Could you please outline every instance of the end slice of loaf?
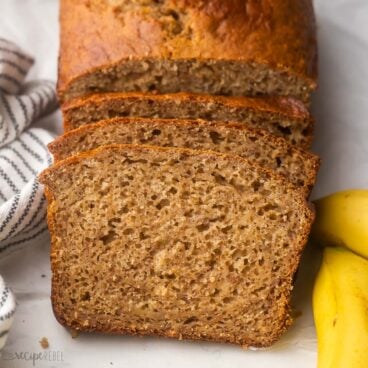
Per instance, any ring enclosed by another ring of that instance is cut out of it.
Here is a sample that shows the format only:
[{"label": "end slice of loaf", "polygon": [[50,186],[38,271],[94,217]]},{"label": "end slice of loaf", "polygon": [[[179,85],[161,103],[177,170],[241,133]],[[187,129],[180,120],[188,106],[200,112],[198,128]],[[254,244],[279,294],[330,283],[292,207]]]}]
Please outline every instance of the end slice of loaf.
[{"label": "end slice of loaf", "polygon": [[45,184],[48,201],[48,221],[52,239],[51,259],[52,263],[52,304],[58,320],[64,325],[76,330],[123,334],[158,335],[169,337],[218,341],[258,347],[270,346],[290,325],[289,302],[295,272],[310,229],[313,215],[301,191],[297,190],[286,180],[239,157],[184,149],[121,145],[111,145],[63,160],[43,172],[39,179]]},{"label": "end slice of loaf", "polygon": [[139,93],[107,93],[105,94],[97,94],[73,100],[63,105],[64,129],[68,131],[85,124],[116,117],[128,117],[196,119],[204,119],[210,121],[231,121],[245,124],[251,127],[265,129],[275,135],[283,137],[292,143],[308,149],[311,145],[313,129],[313,121],[309,112],[302,102],[291,98],[252,98],[215,96],[180,93],[163,95]]},{"label": "end slice of loaf", "polygon": [[317,72],[317,49],[315,24],[312,0],[145,0],[62,0],[60,8],[61,39],[58,88],[60,99],[65,101],[72,98],[95,92],[124,92],[139,91],[146,92],[155,90],[161,93],[186,92],[226,95],[288,95],[307,101],[316,86]]},{"label": "end slice of loaf", "polygon": [[88,124],[64,134],[49,144],[49,148],[56,162],[78,153],[95,149],[102,145],[115,144],[146,144],[158,146],[179,147],[202,150],[211,150],[226,153],[232,153],[251,160],[284,176],[295,185],[302,187],[307,196],[314,184],[319,164],[319,158],[314,154],[301,150],[286,142],[283,138],[274,136],[263,130],[249,128],[242,124],[211,122],[201,120],[159,119],[115,118],[92,124]]}]

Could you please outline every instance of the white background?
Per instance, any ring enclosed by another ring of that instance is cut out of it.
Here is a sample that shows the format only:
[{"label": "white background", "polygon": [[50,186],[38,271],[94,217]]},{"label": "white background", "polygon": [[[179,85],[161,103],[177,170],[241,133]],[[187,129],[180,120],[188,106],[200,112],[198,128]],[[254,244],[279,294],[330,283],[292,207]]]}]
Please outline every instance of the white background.
[{"label": "white background", "polygon": [[[87,367],[91,368],[114,367],[161,367],[194,367],[289,368],[316,367],[316,343],[310,304],[313,279],[317,264],[316,250],[309,247],[306,251],[295,289],[294,307],[303,313],[290,330],[275,347],[267,351],[244,351],[237,347],[219,344],[184,342],[153,338],[97,336],[91,335],[72,339],[67,331],[55,321],[49,299],[50,290],[49,243],[40,244],[30,249],[25,249],[0,261],[0,272],[16,293],[18,306],[15,322],[0,364],[0,368],[51,367]],[[316,198],[344,188],[368,188],[368,0],[315,0],[318,27],[320,71],[320,87],[314,98],[313,109],[317,122],[314,150],[321,155],[323,162],[314,194]],[[32,71],[32,78],[48,78],[56,81],[58,40],[58,5],[56,0],[0,0],[0,36],[14,41],[36,57],[37,62]],[[38,341],[44,336],[48,338],[51,350],[61,361],[54,361],[52,356],[34,362],[19,358],[19,353],[25,352],[29,354],[43,352]],[[39,123],[60,132],[60,114],[55,114]]]}]

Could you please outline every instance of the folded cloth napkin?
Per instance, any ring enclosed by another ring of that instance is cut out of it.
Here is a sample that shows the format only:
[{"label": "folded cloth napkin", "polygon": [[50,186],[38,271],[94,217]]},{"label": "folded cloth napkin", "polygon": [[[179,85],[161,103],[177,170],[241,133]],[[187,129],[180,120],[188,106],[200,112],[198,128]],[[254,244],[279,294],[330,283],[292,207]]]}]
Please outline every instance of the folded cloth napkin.
[{"label": "folded cloth napkin", "polygon": [[[47,149],[47,144],[53,137],[51,133],[44,129],[32,127],[33,123],[39,118],[57,109],[57,103],[54,83],[48,81],[24,82],[30,68],[34,62],[33,58],[12,43],[0,38],[0,257],[22,246],[29,246],[47,232],[45,220],[46,205],[42,187],[37,180],[37,174],[51,163],[52,159]],[[10,326],[15,306],[14,298],[0,275],[0,350],[5,342],[6,336]]]}]

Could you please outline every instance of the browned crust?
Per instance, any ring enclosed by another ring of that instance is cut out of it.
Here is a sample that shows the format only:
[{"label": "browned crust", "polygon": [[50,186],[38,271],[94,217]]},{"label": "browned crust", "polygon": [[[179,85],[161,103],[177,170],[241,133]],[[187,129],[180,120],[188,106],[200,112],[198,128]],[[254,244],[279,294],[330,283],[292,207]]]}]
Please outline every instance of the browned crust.
[{"label": "browned crust", "polygon": [[152,101],[158,103],[168,100],[175,103],[214,104],[223,105],[232,108],[242,108],[254,112],[259,112],[278,116],[281,119],[286,119],[307,122],[308,126],[308,130],[303,141],[303,148],[309,148],[312,142],[314,127],[314,121],[310,113],[304,104],[299,100],[289,97],[259,97],[255,98],[249,97],[235,97],[217,96],[202,94],[179,93],[171,94],[135,93],[100,93],[70,100],[62,106],[64,131],[68,131],[76,128],[73,119],[73,114],[82,109],[94,106],[110,106],[117,102],[127,100],[131,103],[143,100]]},{"label": "browned crust", "polygon": [[303,80],[310,90],[315,89],[317,76],[317,49],[315,17],[311,0],[250,0],[246,2],[242,0],[168,0],[170,7],[179,13],[185,13],[184,25],[190,24],[191,36],[166,34],[166,27],[160,16],[156,17],[148,11],[148,16],[137,13],[135,9],[126,8],[124,12],[102,0],[62,0],[60,8],[61,38],[58,88],[61,99],[70,84],[98,70],[105,70],[128,59],[140,60],[148,59],[197,60],[224,60],[238,62],[253,62],[270,67]]},{"label": "browned crust", "polygon": [[248,160],[237,155],[217,152],[209,150],[196,150],[178,147],[166,147],[154,146],[139,144],[113,144],[109,145],[105,145],[89,151],[77,154],[55,163],[40,173],[39,178],[40,182],[47,185],[50,184],[47,179],[48,175],[60,167],[66,167],[84,160],[85,158],[96,157],[100,154],[110,151],[112,152],[121,150],[140,151],[160,151],[168,153],[166,154],[175,153],[182,153],[191,156],[206,157],[215,160],[218,158],[224,158],[227,160],[235,162],[246,163],[251,167],[264,173],[269,177],[279,181],[281,185],[297,192],[303,198],[302,202],[306,202],[303,195],[303,191],[299,188],[295,188],[288,180],[269,169],[260,166]]},{"label": "browned crust", "polygon": [[109,104],[114,101],[127,100],[133,101],[140,100],[151,100],[159,102],[167,100],[171,100],[176,102],[187,103],[191,102],[204,104],[209,103],[213,103],[227,106],[231,108],[240,108],[271,113],[299,120],[306,120],[312,123],[313,119],[309,111],[303,102],[297,99],[290,97],[267,96],[263,97],[219,96],[203,94],[185,93],[160,94],[139,92],[113,92],[109,93],[97,93],[73,99],[64,103],[61,108],[65,119],[64,124],[68,126],[69,122],[68,115],[73,113],[75,109],[83,108],[89,105]]},{"label": "browned crust", "polygon": [[146,335],[152,335],[183,339],[203,340],[232,343],[241,345],[245,348],[250,346],[263,347],[267,347],[273,344],[286,330],[292,321],[289,310],[290,292],[285,296],[285,304],[282,313],[284,319],[284,323],[271,340],[259,343],[251,341],[234,341],[230,339],[218,337],[211,339],[205,338],[191,334],[181,334],[177,331],[135,330],[128,329],[123,327],[116,329],[108,329],[104,326],[98,326],[90,327],[84,326],[78,319],[69,321],[61,309],[55,292],[58,288],[54,258],[54,247],[56,243],[56,236],[54,230],[57,226],[54,219],[54,214],[55,210],[54,203],[54,196],[50,174],[59,169],[75,164],[88,158],[94,157],[109,151],[130,150],[134,151],[146,150],[167,152],[169,154],[173,152],[199,156],[205,156],[215,160],[222,157],[232,161],[243,162],[247,162],[250,167],[256,168],[275,180],[279,181],[279,185],[285,186],[294,192],[294,196],[301,208],[306,209],[306,216],[309,221],[301,235],[297,247],[297,253],[294,264],[290,265],[288,277],[292,280],[299,264],[302,252],[307,242],[311,226],[315,217],[313,205],[307,202],[302,191],[294,187],[282,177],[267,169],[258,166],[241,157],[209,151],[196,151],[183,148],[168,148],[152,146],[136,145],[110,145],[100,147],[94,150],[76,155],[68,158],[55,164],[41,173],[39,177],[40,182],[45,185],[45,193],[49,203],[47,217],[48,224],[51,236],[51,263],[53,275],[52,282],[52,294],[51,298],[54,313],[58,321],[63,325],[73,330],[89,332],[99,332],[113,334]]},{"label": "browned crust", "polygon": [[282,138],[273,135],[264,130],[248,127],[243,124],[236,123],[210,122],[199,119],[195,120],[173,119],[156,119],[134,118],[114,118],[112,119],[107,119],[96,123],[83,125],[76,129],[67,132],[63,135],[58,137],[48,145],[49,150],[54,156],[54,160],[57,161],[61,160],[60,154],[60,150],[67,145],[69,139],[85,134],[110,125],[129,124],[133,125],[139,123],[149,122],[163,124],[168,124],[190,126],[210,126],[220,128],[225,128],[231,130],[237,130],[249,133],[267,141],[292,153],[296,153],[305,157],[305,160],[312,161],[312,170],[306,178],[304,190],[307,196],[315,183],[317,172],[320,166],[320,161],[319,157],[311,152],[297,148],[295,145],[290,144]]}]

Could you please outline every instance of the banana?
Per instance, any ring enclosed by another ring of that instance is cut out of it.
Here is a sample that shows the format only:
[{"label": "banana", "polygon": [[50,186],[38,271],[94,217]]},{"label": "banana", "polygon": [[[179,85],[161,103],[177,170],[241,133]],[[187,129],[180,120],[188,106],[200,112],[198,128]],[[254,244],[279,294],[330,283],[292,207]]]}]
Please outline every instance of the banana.
[{"label": "banana", "polygon": [[322,264],[315,283],[313,294],[313,309],[318,341],[318,368],[368,368],[368,260],[357,255],[344,248],[338,247],[325,247],[323,255]]},{"label": "banana", "polygon": [[312,232],[313,237],[316,242],[320,242],[325,245],[342,245],[346,247],[368,259],[368,190],[351,190],[336,193],[321,199],[315,202],[317,216]]}]

